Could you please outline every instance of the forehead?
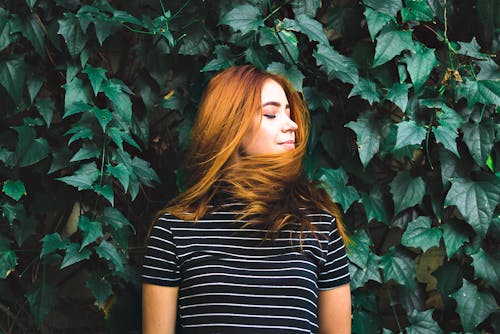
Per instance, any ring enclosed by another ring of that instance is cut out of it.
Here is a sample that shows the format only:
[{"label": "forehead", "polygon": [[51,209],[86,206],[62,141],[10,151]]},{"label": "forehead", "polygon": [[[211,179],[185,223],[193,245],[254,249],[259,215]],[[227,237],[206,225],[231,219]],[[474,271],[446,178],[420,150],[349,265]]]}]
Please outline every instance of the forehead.
[{"label": "forehead", "polygon": [[280,84],[275,81],[271,79],[267,79],[264,83],[262,87],[261,93],[261,97],[262,103],[273,101],[282,103],[286,104],[288,102],[286,94],[283,88]]}]

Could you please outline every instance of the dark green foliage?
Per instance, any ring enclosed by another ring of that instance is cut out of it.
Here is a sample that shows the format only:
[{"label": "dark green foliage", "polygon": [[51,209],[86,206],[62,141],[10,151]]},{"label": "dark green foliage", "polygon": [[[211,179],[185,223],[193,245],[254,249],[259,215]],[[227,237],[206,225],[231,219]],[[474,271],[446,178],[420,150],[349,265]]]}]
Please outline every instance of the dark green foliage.
[{"label": "dark green foliage", "polygon": [[[500,186],[500,115],[500,72],[496,55],[500,49],[500,6],[489,0],[473,2],[455,0],[273,1],[205,1],[9,0],[0,6],[0,174],[2,181],[0,239],[0,327],[9,333],[58,332],[50,320],[72,311],[63,304],[70,299],[106,316],[111,333],[138,329],[138,270],[152,216],[184,186],[182,163],[189,138],[189,132],[203,88],[215,72],[236,64],[252,63],[259,68],[284,75],[302,92],[310,109],[313,128],[305,165],[308,176],[320,180],[342,210],[353,243],[350,247],[354,333],[409,333],[494,332],[498,326]],[[61,332],[94,332],[105,324],[76,322]],[[118,328],[118,317],[130,319]]]}]

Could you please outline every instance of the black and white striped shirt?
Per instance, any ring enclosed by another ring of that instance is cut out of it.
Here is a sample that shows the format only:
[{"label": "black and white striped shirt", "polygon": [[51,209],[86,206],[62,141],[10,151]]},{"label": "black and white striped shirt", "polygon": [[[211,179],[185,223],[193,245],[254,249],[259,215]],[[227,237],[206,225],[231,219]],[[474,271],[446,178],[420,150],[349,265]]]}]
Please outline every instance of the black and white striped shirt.
[{"label": "black and white striped shirt", "polygon": [[143,266],[142,282],[165,286],[179,286],[178,314],[178,327],[182,328],[182,333],[314,333],[318,332],[317,303],[319,290],[329,289],[349,283],[348,263],[343,242],[337,230],[335,220],[331,215],[321,211],[308,215],[317,232],[317,237],[308,233],[302,235],[302,250],[299,241],[299,232],[285,229],[273,240],[263,240],[267,230],[254,227],[242,228],[245,222],[236,219],[242,206],[238,204],[228,204],[207,215],[195,223],[178,219],[170,215],[163,215],[155,224],[149,239]]}]

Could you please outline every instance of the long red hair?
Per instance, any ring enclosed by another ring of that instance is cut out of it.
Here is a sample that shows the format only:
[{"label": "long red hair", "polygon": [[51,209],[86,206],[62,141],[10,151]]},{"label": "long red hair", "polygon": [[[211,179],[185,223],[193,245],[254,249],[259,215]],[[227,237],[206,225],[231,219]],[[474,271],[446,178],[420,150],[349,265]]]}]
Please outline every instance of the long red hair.
[{"label": "long red hair", "polygon": [[[247,225],[255,225],[267,222],[272,222],[268,227],[270,234],[275,234],[287,226],[300,226],[300,231],[315,230],[306,215],[309,211],[303,208],[314,210],[323,209],[336,217],[337,227],[345,242],[349,241],[342,223],[340,212],[325,190],[310,182],[304,174],[302,161],[306,152],[309,129],[309,113],[303,100],[287,79],[279,75],[263,72],[252,66],[247,65],[228,68],[214,76],[209,83],[202,98],[197,116],[192,129],[188,161],[187,190],[176,197],[157,214],[169,213],[179,218],[189,220],[197,220],[204,216],[210,204],[218,198],[229,198],[247,204],[240,219],[248,219]],[[296,149],[277,154],[253,155],[240,155],[240,148],[243,137],[252,126],[256,114],[261,112],[261,91],[265,81],[270,79],[275,80],[284,90],[290,106],[290,117],[298,126],[295,136]]]}]

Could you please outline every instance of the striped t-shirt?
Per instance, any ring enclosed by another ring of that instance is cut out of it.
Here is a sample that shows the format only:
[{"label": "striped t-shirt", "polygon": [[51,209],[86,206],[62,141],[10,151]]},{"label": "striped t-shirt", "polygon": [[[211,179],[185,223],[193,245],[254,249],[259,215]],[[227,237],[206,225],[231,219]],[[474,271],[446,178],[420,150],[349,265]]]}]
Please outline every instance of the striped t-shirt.
[{"label": "striped t-shirt", "polygon": [[243,207],[239,204],[228,204],[195,222],[181,220],[167,214],[160,217],[153,227],[144,260],[142,277],[144,283],[166,286],[179,286],[177,326],[184,333],[314,333],[318,332],[317,305],[319,290],[331,289],[349,282],[348,262],[343,242],[337,230],[335,220],[331,215],[321,211],[307,215],[316,229],[316,236],[305,232],[302,237],[302,249],[299,242],[299,232],[291,229],[282,230],[276,238],[263,240],[267,230],[252,226],[243,228],[245,222],[237,219],[239,212]]}]

